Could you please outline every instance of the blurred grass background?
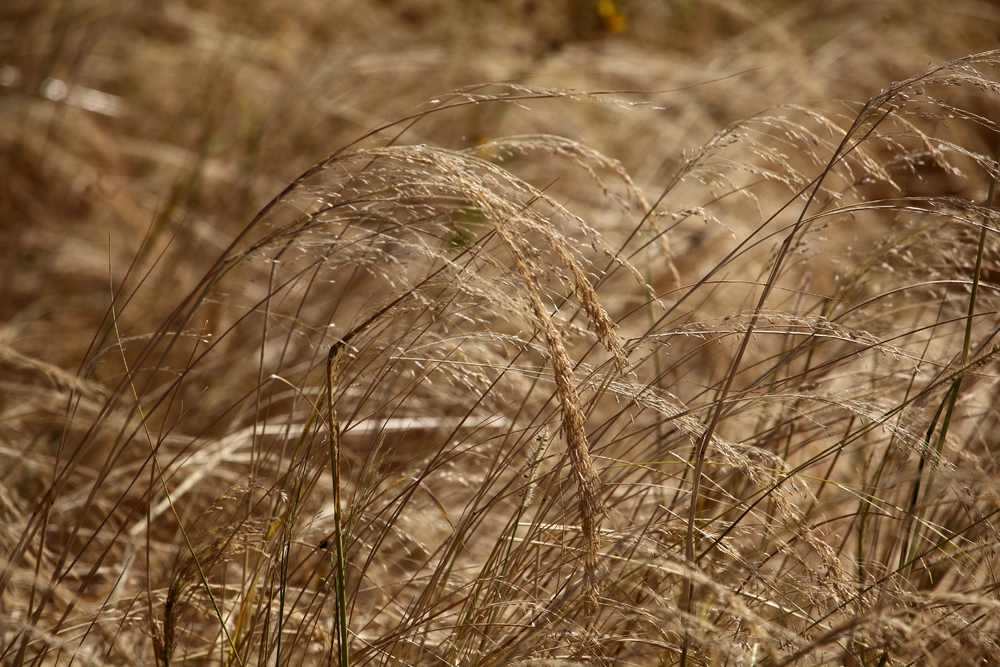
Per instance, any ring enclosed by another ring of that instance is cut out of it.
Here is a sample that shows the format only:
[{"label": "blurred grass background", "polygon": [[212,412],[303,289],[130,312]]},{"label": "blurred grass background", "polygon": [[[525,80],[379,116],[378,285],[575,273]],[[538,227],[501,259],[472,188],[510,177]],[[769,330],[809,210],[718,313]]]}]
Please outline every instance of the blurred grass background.
[{"label": "blurred grass background", "polygon": [[[368,2],[166,2],[143,4],[97,0],[7,1],[0,6],[0,415],[0,445],[12,465],[0,487],[4,509],[22,520],[44,494],[63,429],[70,386],[91,397],[122,376],[121,369],[87,369],[88,385],[76,376],[81,364],[100,358],[89,348],[96,335],[107,335],[112,294],[133,295],[123,340],[143,339],[161,326],[255,214],[298,174],[379,126],[413,115],[420,123],[399,123],[365,141],[463,149],[514,134],[555,134],[581,142],[619,161],[641,190],[657,194],[683,159],[727,125],[784,104],[809,105],[850,120],[862,103],[885,87],[932,65],[999,46],[1000,3],[970,0],[886,1],[593,0],[408,0]],[[743,237],[760,222],[734,206],[723,224],[686,224],[670,234],[681,276],[688,285],[716,267],[724,244]],[[931,162],[915,168],[907,194],[926,192],[984,200],[986,180],[959,178]],[[614,229],[614,214],[586,204],[594,193],[565,176],[551,188],[552,196],[594,214],[603,229]],[[844,220],[825,248],[854,253],[882,233],[862,220]],[[225,428],[214,406],[234,406],[249,388],[214,387],[199,398],[204,421]],[[994,154],[993,130],[972,123],[957,129],[960,146],[984,155]],[[507,90],[489,82],[525,87],[529,100],[459,105],[473,95]],[[700,366],[689,386],[716,388],[726,370],[709,368],[713,353],[698,349]],[[825,295],[835,282],[836,261],[815,259],[811,290]],[[711,288],[705,318],[749,306]],[[546,161],[510,161],[508,168],[528,174],[539,188],[547,185]],[[989,97],[969,93],[962,107],[990,117]],[[17,596],[5,597],[5,618],[17,618]],[[436,517],[436,498],[421,517]],[[427,115],[426,111],[450,103],[456,107]],[[788,165],[812,159],[791,154]],[[21,535],[6,535],[3,544],[14,544]]]},{"label": "blurred grass background", "polygon": [[296,174],[384,121],[426,108],[429,101],[461,86],[500,81],[592,91],[638,91],[623,98],[649,107],[539,103],[528,114],[508,105],[473,106],[430,117],[399,140],[460,149],[488,138],[526,132],[549,132],[575,139],[621,161],[642,188],[658,182],[679,161],[682,150],[695,148],[728,123],[784,103],[816,104],[841,99],[862,102],[892,81],[915,74],[930,65],[998,46],[1000,4],[983,0],[756,0],[555,0],[382,0],[371,2],[302,1],[129,3],[104,0],[7,0],[0,9],[0,303],[0,339],[25,354],[69,368],[79,363],[83,342],[65,333],[93,331],[108,304],[108,256],[119,268],[130,262],[147,230],[156,245],[174,234],[172,275],[162,279],[164,292],[183,293],[189,274],[219,251],[250,216]]}]

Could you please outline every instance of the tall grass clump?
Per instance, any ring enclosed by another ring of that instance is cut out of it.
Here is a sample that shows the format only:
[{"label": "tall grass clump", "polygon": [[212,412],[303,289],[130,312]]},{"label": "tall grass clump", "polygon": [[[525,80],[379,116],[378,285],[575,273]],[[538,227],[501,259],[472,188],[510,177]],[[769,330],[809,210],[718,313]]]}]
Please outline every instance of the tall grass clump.
[{"label": "tall grass clump", "polygon": [[574,141],[545,134],[497,138],[461,151],[380,139],[467,108],[556,103],[629,105],[610,96],[509,86],[463,89],[338,151],[298,177],[253,217],[162,321],[150,323],[143,305],[163,298],[170,248],[142,249],[131,265],[108,264],[107,314],[76,375],[0,348],[9,383],[44,377],[60,391],[24,403],[51,417],[6,414],[5,442],[35,436],[57,443],[50,455],[5,453],[0,621],[0,662],[12,664],[387,664],[976,665],[1000,660],[996,447],[1000,235],[994,210],[1000,51],[951,62],[886,88],[863,106],[781,107],[730,125],[684,158],[656,190],[635,183],[620,163]]}]

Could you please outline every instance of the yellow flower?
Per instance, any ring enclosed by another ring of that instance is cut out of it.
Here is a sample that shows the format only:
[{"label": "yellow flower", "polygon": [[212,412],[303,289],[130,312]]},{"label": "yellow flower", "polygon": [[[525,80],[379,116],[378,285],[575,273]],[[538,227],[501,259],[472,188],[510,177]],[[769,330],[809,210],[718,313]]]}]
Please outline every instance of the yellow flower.
[{"label": "yellow flower", "polygon": [[611,33],[619,33],[625,30],[627,25],[627,21],[625,16],[613,0],[598,0],[597,5],[597,11],[603,25],[604,29]]}]

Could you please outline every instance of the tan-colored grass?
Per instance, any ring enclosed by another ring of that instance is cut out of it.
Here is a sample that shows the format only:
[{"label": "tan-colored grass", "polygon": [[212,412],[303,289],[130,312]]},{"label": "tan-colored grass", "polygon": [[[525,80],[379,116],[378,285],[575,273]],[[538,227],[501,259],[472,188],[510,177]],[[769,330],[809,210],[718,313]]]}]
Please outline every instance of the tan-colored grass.
[{"label": "tan-colored grass", "polygon": [[[997,52],[963,58],[905,78],[989,20],[989,6],[959,2],[931,23],[891,30],[909,4],[861,4],[811,14],[811,3],[614,4],[629,26],[614,35],[585,2],[534,10],[516,3],[485,5],[450,19],[426,3],[336,13],[278,3],[251,16],[226,4],[128,11],[97,2],[21,8],[18,20],[44,41],[17,40],[7,57],[24,81],[5,87],[2,215],[7,248],[0,340],[0,509],[0,662],[7,664],[443,664],[968,665],[1000,660],[996,513],[998,238],[991,194],[998,127]],[[378,34],[394,49],[325,66],[304,53],[336,35],[344,53],[365,54]],[[870,49],[871,79],[860,74],[851,45],[878,25],[888,47]],[[589,62],[585,90],[662,89],[702,82],[681,94],[568,91]],[[120,96],[124,116],[81,106],[96,89]],[[76,97],[46,98],[50,78],[67,82]],[[868,104],[800,102],[803,97],[870,97]],[[765,43],[788,62],[759,71]],[[115,78],[123,52],[140,58]],[[447,27],[453,41],[427,47]],[[668,52],[690,38],[687,56]],[[376,126],[366,134],[343,119]]]}]

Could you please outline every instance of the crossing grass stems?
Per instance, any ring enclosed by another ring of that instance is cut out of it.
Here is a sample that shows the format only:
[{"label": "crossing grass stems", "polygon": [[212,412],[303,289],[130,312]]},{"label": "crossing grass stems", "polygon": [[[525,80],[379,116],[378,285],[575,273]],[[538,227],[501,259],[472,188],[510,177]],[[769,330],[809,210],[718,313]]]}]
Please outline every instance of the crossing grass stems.
[{"label": "crossing grass stems", "polygon": [[[996,159],[980,147],[997,140],[997,118],[963,109],[962,99],[995,109],[1000,87],[993,78],[1000,52],[959,59],[888,87],[861,107],[783,107],[727,126],[682,162],[653,198],[637,186],[619,163],[569,139],[546,135],[498,138],[462,151],[384,141],[384,133],[470,105],[487,107],[571,97],[588,103],[625,104],[620,98],[512,85],[460,90],[412,116],[343,148],[295,179],[256,215],[156,329],[138,329],[157,265],[143,254],[129,267],[111,265],[107,315],[76,377],[0,348],[5,362],[47,375],[69,396],[54,457],[27,457],[4,484],[29,504],[4,499],[1,653],[4,664],[391,664],[974,665],[1000,659],[996,459],[999,237],[993,203]],[[685,269],[686,252],[713,257],[703,272]],[[701,246],[704,228],[732,230]]]}]

